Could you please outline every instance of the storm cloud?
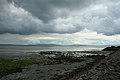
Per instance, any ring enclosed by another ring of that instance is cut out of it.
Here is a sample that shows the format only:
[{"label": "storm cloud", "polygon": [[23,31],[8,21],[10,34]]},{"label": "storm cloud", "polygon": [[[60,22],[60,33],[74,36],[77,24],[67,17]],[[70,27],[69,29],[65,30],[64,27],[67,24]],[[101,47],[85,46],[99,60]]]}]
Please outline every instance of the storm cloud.
[{"label": "storm cloud", "polygon": [[120,5],[120,1],[118,0],[100,0],[102,1],[96,0],[0,0],[0,34],[6,33],[19,34],[24,35],[24,34],[28,35],[33,34],[54,33],[63,34],[67,33],[68,34],[79,32],[85,29],[86,29],[98,32],[96,33],[101,33],[107,35],[111,35],[120,34],[120,26],[119,28],[120,22],[120,9],[119,11]]},{"label": "storm cloud", "polygon": [[82,9],[89,6],[90,5],[94,2],[96,1],[94,0],[11,0],[11,2],[14,1],[14,3],[20,7],[21,7],[30,12],[30,14],[31,12],[33,16],[36,16],[40,19],[44,21],[42,22],[47,22],[52,19],[54,19],[58,17],[62,17],[59,15],[60,10],[62,12],[61,15],[65,17],[70,14],[64,11],[66,9],[67,11],[77,9],[81,10]]}]

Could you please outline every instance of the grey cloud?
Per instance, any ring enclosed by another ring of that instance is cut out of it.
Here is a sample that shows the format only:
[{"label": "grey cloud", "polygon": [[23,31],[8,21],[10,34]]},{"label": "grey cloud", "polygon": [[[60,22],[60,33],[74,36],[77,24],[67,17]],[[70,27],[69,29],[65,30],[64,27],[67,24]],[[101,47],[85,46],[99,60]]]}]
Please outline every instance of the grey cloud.
[{"label": "grey cloud", "polygon": [[120,6],[120,1],[114,4],[108,5],[109,9],[108,7],[109,17],[110,15],[113,19],[116,18],[120,18],[120,8],[119,10]]},{"label": "grey cloud", "polygon": [[79,9],[87,7],[96,1],[97,0],[51,0],[52,4],[58,7],[61,7],[71,9],[77,9],[75,8]]},{"label": "grey cloud", "polygon": [[[82,22],[84,27],[85,25],[87,29],[93,30],[99,33],[102,33],[106,35],[113,35],[120,34],[120,25],[119,27],[120,23],[120,13],[119,15],[120,11],[119,9],[120,5],[120,1],[113,1],[109,3],[105,3],[101,5],[103,5],[103,8],[96,10],[88,10],[87,13],[86,13],[82,16],[85,17]],[[107,8],[104,8],[105,7]]]},{"label": "grey cloud", "polygon": [[[31,0],[15,0],[14,3],[15,4],[12,4],[13,0],[1,0],[0,3],[2,3],[0,10],[0,34],[4,33],[21,34],[26,34],[43,33],[73,33],[77,31],[79,31],[77,30],[82,28],[77,28],[79,27],[73,24],[74,28],[69,27],[71,28],[66,29],[66,31],[62,31],[58,30],[55,28],[57,26],[54,24],[52,24],[52,19],[56,17],[61,17],[54,14],[57,14],[53,11],[55,7],[56,10],[58,9],[60,10],[58,7],[57,9],[51,0],[33,0],[35,1]],[[66,15],[63,15],[59,14],[57,15],[66,16],[67,14],[66,9],[64,12],[66,12]],[[61,1],[61,4],[65,2]]]},{"label": "grey cloud", "polygon": [[87,6],[88,6],[94,2],[96,1],[94,0],[12,0],[10,1],[14,1],[16,5],[17,5],[24,8],[25,9],[31,13],[33,13],[31,14],[37,17],[45,22],[47,22],[52,19],[56,19],[54,18],[58,17],[60,16],[53,16],[57,13],[54,13],[54,10],[55,8],[59,10],[60,8],[73,9],[81,9]]},{"label": "grey cloud", "polygon": [[[45,33],[59,33],[63,34],[68,33],[73,33],[78,32],[84,29],[85,28],[96,31],[96,32],[106,34],[104,35],[109,35],[120,34],[120,26],[119,28],[120,22],[120,14],[119,16],[120,11],[119,9],[120,1],[116,0],[114,1],[110,0],[100,0],[102,1],[94,0],[0,0],[0,34],[4,33],[21,34],[26,34]],[[106,9],[98,10],[91,10],[89,6],[94,5],[100,5],[98,4],[102,4],[108,7]],[[88,10],[83,16],[82,14],[83,19],[81,19],[81,15],[75,14],[80,18],[74,18],[72,14],[72,13],[76,13],[74,12],[79,11],[80,14],[81,12],[86,10],[86,7]],[[64,20],[60,22],[58,21],[57,23],[57,19],[61,18]],[[70,18],[72,18],[72,20],[67,20]],[[14,4],[11,3],[14,1]],[[75,22],[76,20],[77,22],[77,23]]]}]

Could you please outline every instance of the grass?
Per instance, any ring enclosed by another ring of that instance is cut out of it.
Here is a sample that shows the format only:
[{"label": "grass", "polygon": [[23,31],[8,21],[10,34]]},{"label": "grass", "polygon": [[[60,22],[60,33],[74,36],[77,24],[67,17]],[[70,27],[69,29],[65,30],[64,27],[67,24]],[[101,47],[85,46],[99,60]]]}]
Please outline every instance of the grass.
[{"label": "grass", "polygon": [[12,59],[0,59],[0,77],[13,73],[17,72],[21,72],[23,68],[24,69],[26,66],[30,65],[35,64],[40,64],[41,62],[40,61],[30,60],[18,60],[16,61]]}]

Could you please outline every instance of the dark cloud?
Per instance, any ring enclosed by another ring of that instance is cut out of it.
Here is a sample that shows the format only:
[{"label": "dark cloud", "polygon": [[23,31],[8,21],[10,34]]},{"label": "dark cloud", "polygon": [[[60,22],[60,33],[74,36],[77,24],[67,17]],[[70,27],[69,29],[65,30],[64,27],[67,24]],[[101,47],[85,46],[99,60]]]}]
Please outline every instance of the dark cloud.
[{"label": "dark cloud", "polygon": [[[115,1],[109,0],[111,1],[105,0],[100,0],[102,1],[94,0],[0,0],[0,34],[6,33],[19,34],[26,34],[45,33],[59,33],[63,34],[68,33],[70,34],[71,33],[79,32],[85,28],[95,31],[99,33],[104,33],[102,34],[109,35],[120,34],[120,26],[119,28],[120,22],[120,14],[119,16],[120,11],[119,9],[120,1],[116,0]],[[85,13],[83,14],[81,16],[81,13]],[[97,9],[99,10],[94,10]]]},{"label": "dark cloud", "polygon": [[94,2],[96,1],[94,0],[11,0],[8,2],[12,1],[10,2],[14,1],[17,6],[18,4],[18,6],[23,8],[31,13],[32,13],[32,15],[37,17],[45,22],[47,22],[52,19],[56,19],[54,18],[58,17],[60,16],[55,16],[56,12],[55,14],[54,11],[55,8],[59,10],[61,8],[65,8],[69,10],[70,8],[70,10],[73,9],[82,9],[90,5]]},{"label": "dark cloud", "polygon": [[[58,13],[55,13],[56,11],[54,13],[54,8],[57,9],[55,10],[60,9],[55,5],[58,4],[57,2],[53,0],[54,1],[50,0],[6,0],[8,1],[4,0],[1,0],[0,3],[2,3],[1,7],[3,7],[0,10],[0,33],[6,33],[21,34],[25,34],[42,33],[72,33],[78,31],[78,30],[81,31],[78,29],[82,29],[77,27],[79,26],[75,26],[74,24],[74,28],[69,28],[64,31],[56,30],[55,26],[57,26],[54,24],[50,24],[52,23],[51,20],[55,19],[60,16],[55,15]],[[60,3],[61,7],[63,7],[62,5],[67,6],[67,2],[69,1],[61,1]],[[57,14],[62,16],[66,16],[65,15]],[[69,2],[73,2],[72,0]],[[63,30],[65,28],[64,26]],[[67,11],[66,14],[67,16]]]}]

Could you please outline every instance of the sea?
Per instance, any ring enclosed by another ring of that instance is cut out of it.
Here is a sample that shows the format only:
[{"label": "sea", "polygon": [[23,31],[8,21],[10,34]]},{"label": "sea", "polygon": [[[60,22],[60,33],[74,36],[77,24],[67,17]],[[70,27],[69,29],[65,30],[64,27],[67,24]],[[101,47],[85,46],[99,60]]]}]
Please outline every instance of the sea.
[{"label": "sea", "polygon": [[29,53],[27,54],[32,53],[36,53],[42,51],[99,51],[105,48],[107,46],[72,46],[74,45],[70,46],[49,46],[51,45],[47,46],[38,46],[34,45],[34,46],[29,45],[31,46],[27,45],[22,46],[24,45],[21,46],[20,44],[19,46],[15,45],[9,46],[11,45],[7,46],[7,45],[2,46],[4,45],[0,46],[0,54],[22,54]]}]

